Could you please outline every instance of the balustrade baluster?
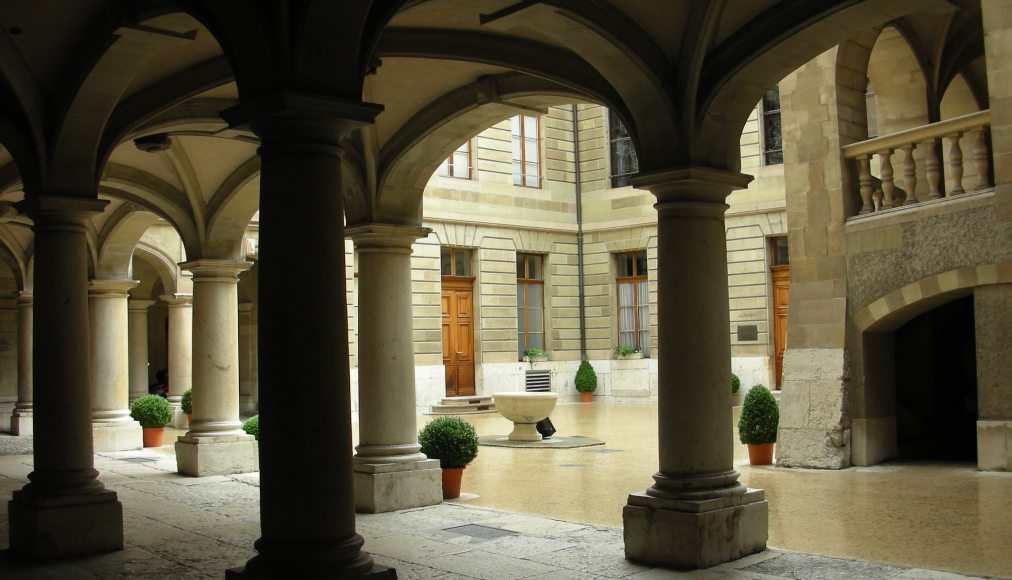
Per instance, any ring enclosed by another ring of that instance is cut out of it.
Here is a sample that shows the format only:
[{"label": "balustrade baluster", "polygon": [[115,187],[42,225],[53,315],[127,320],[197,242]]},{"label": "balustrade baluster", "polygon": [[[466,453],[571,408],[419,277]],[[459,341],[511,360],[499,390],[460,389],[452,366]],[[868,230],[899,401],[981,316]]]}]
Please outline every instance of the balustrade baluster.
[{"label": "balustrade baluster", "polygon": [[870,155],[865,154],[857,157],[859,169],[859,191],[862,202],[862,206],[858,214],[868,213],[873,211],[872,198],[872,176],[870,170]]},{"label": "balustrade baluster", "polygon": [[902,169],[903,169],[903,182],[906,193],[906,197],[902,205],[914,204],[918,202],[916,194],[916,172],[915,163],[913,155],[915,144],[911,143],[900,146],[900,149],[905,152]]},{"label": "balustrade baluster", "polygon": [[956,132],[945,136],[951,141],[949,154],[950,158],[949,167],[950,165],[950,177],[952,180],[952,188],[948,191],[947,196],[957,195],[965,192],[962,185],[963,169],[963,157],[960,145],[961,132]]},{"label": "balustrade baluster", "polygon": [[980,190],[985,189],[991,186],[988,176],[989,168],[989,160],[985,135],[985,128],[981,127],[970,131],[974,136],[972,152],[972,157],[977,174],[977,184],[974,190]]},{"label": "balustrade baluster", "polygon": [[936,138],[930,138],[921,142],[925,155],[925,175],[928,187],[928,199],[935,199],[941,198],[942,194],[939,186],[941,174],[940,171],[940,165],[936,149]]},{"label": "balustrade baluster", "polygon": [[894,172],[891,160],[892,149],[885,149],[878,152],[880,160],[880,176],[883,195],[882,208],[887,209],[894,207]]}]

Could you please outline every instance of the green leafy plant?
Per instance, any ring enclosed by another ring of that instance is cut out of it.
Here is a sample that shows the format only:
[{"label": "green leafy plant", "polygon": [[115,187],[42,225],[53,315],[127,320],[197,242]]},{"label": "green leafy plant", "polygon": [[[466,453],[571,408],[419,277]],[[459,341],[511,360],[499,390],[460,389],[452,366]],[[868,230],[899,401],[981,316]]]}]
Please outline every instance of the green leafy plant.
[{"label": "green leafy plant", "polygon": [[777,429],[779,421],[779,409],[775,398],[763,385],[757,384],[750,389],[745,397],[738,426],[739,430],[739,439],[744,444],[753,444],[776,443]]},{"label": "green leafy plant", "polygon": [[737,394],[740,389],[740,379],[736,374],[732,373],[731,376],[731,390],[732,394]]},{"label": "green leafy plant", "polygon": [[473,426],[459,417],[453,416],[443,416],[435,419],[424,426],[418,433],[418,440],[421,446],[421,452],[425,454],[431,459],[438,459],[442,468],[465,467],[474,460],[478,453],[478,436]]},{"label": "green leafy plant", "polygon": [[252,435],[257,439],[259,438],[259,420],[258,415],[254,415],[248,419],[243,423],[242,428],[247,434]]},{"label": "green leafy plant", "polygon": [[130,417],[139,422],[142,427],[152,428],[163,427],[171,420],[173,415],[171,406],[165,398],[157,395],[146,395],[137,399],[131,407]]},{"label": "green leafy plant", "polygon": [[188,414],[192,413],[192,389],[187,389],[183,394],[181,400],[181,407],[183,412]]},{"label": "green leafy plant", "polygon": [[525,350],[524,355],[531,358],[540,357],[545,356],[545,352],[542,348],[533,347]]},{"label": "green leafy plant", "polygon": [[576,374],[574,382],[577,392],[594,392],[597,387],[597,376],[591,364],[588,360],[584,359],[581,362]]},{"label": "green leafy plant", "polygon": [[627,356],[635,354],[641,352],[641,349],[637,347],[621,346],[616,349],[616,354],[619,356]]}]

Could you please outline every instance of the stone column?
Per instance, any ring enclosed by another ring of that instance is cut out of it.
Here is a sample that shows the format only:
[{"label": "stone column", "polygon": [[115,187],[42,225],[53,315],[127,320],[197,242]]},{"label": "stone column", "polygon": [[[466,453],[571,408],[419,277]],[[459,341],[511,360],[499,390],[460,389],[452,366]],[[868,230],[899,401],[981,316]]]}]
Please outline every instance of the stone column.
[{"label": "stone column", "polygon": [[192,315],[193,297],[189,294],[161,295],[159,298],[167,303],[168,321],[167,367],[169,388],[168,399],[174,410],[173,426],[178,429],[188,429],[188,420],[181,410],[181,398],[183,393],[192,387],[192,348],[193,344],[192,333]]},{"label": "stone column", "polygon": [[183,263],[181,267],[193,273],[193,418],[189,431],[175,443],[179,473],[195,476],[218,475],[258,471],[257,446],[254,438],[243,431],[239,415],[238,307],[237,292],[238,274],[250,266],[249,262],[204,259]]},{"label": "stone column", "polygon": [[417,442],[415,396],[411,270],[411,245],[417,239],[426,237],[430,230],[419,227],[374,224],[349,228],[348,237],[354,238],[359,257],[359,319],[367,322],[359,330],[359,442],[354,460],[354,477],[356,509],[363,512],[376,513],[436,504],[442,501],[441,469],[438,460],[427,459]]},{"label": "stone column", "polygon": [[92,280],[89,289],[89,298],[91,307],[92,395],[93,439],[95,452],[132,450],[143,448],[141,425],[130,417],[129,394],[128,291],[138,283],[130,280]]},{"label": "stone column", "polygon": [[658,229],[658,262],[655,274],[658,282],[658,341],[666,354],[658,360],[658,386],[659,470],[653,477],[655,483],[643,493],[631,493],[623,512],[626,558],[651,565],[678,568],[708,567],[765,549],[767,534],[767,506],[761,490],[748,490],[740,484],[733,463],[730,390],[726,386],[731,372],[725,231],[724,226],[725,199],[732,189],[744,188],[751,178],[737,173],[697,167],[641,174],[633,180],[633,186],[651,191],[657,197]]},{"label": "stone column", "polygon": [[254,321],[254,305],[248,302],[239,304],[239,387],[240,415],[246,417],[257,414],[256,339],[256,327]]},{"label": "stone column", "polygon": [[21,292],[17,299],[18,367],[18,399],[12,414],[11,425],[11,434],[16,435],[33,436],[33,371],[32,367],[33,321],[33,296],[31,292]]},{"label": "stone column", "polygon": [[[349,577],[393,572],[374,565],[355,529],[355,501],[353,487],[349,353],[348,349],[341,157],[341,140],[357,127],[371,123],[382,107],[330,98],[273,95],[226,112],[226,119],[233,125],[249,123],[261,140],[261,206],[258,289],[261,534],[255,545],[258,555],[249,560],[244,569],[229,572],[232,578]],[[292,404],[293,387],[298,389],[298,404]]]},{"label": "stone column", "polygon": [[128,303],[129,375],[129,398],[131,403],[148,393],[149,380],[148,323],[148,312],[150,307],[156,303],[152,300],[142,300],[130,299]]},{"label": "stone column", "polygon": [[104,208],[107,202],[94,199],[53,196],[40,196],[25,200],[19,208],[33,219],[35,268],[34,275],[34,303],[37,308],[33,321],[34,413],[34,470],[28,475],[29,483],[14,492],[9,505],[10,545],[12,552],[35,558],[61,558],[123,549],[122,507],[115,493],[104,488],[93,465],[90,342],[88,296],[87,232],[90,216]]}]

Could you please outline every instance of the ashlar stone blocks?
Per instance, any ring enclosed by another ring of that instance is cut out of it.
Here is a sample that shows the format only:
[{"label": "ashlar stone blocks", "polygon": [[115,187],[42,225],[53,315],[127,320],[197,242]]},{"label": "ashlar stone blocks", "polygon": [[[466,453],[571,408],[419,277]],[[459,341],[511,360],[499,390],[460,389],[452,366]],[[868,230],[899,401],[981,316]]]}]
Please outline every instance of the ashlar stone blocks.
[{"label": "ashlar stone blocks", "polygon": [[106,490],[98,493],[76,494],[61,496],[36,496],[17,489],[8,505],[10,529],[10,548],[15,553],[33,558],[50,559],[64,558],[120,550],[124,547],[122,507],[115,492]]}]

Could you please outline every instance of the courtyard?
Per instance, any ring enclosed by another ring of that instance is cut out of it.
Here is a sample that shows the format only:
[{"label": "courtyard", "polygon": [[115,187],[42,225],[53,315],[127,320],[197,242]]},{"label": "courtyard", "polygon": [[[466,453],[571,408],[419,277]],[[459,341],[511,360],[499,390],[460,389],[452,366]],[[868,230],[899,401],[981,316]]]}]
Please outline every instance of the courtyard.
[{"label": "courtyard", "polygon": [[[357,528],[378,563],[396,567],[400,578],[521,578],[679,577],[683,574],[636,565],[623,559],[621,511],[629,492],[645,489],[656,461],[656,407],[648,405],[594,403],[559,406],[551,415],[560,435],[581,435],[604,440],[604,445],[570,449],[517,449],[484,446],[465,474],[462,498],[440,505],[388,514],[358,515]],[[1007,545],[1012,533],[1012,473],[978,472],[971,463],[894,463],[835,471],[748,466],[742,447],[735,445],[735,466],[748,486],[764,489],[770,505],[769,546],[767,552],[683,576],[697,578],[956,578],[947,572],[975,576],[1012,577],[1012,554]],[[102,482],[117,493],[124,507],[126,551],[39,566],[15,561],[5,551],[0,559],[0,578],[221,578],[225,569],[241,565],[250,557],[253,542],[259,537],[259,473],[194,478],[178,475],[171,444],[160,448],[97,454],[94,460]],[[0,435],[0,548],[5,548],[8,537],[6,507],[12,491],[22,487],[32,469],[32,455],[25,455],[30,439]],[[511,424],[498,414],[465,415],[481,435],[507,434]],[[300,476],[292,473],[290,493],[298,493]],[[183,432],[169,431],[167,443]],[[432,418],[420,415],[419,426]]]}]

